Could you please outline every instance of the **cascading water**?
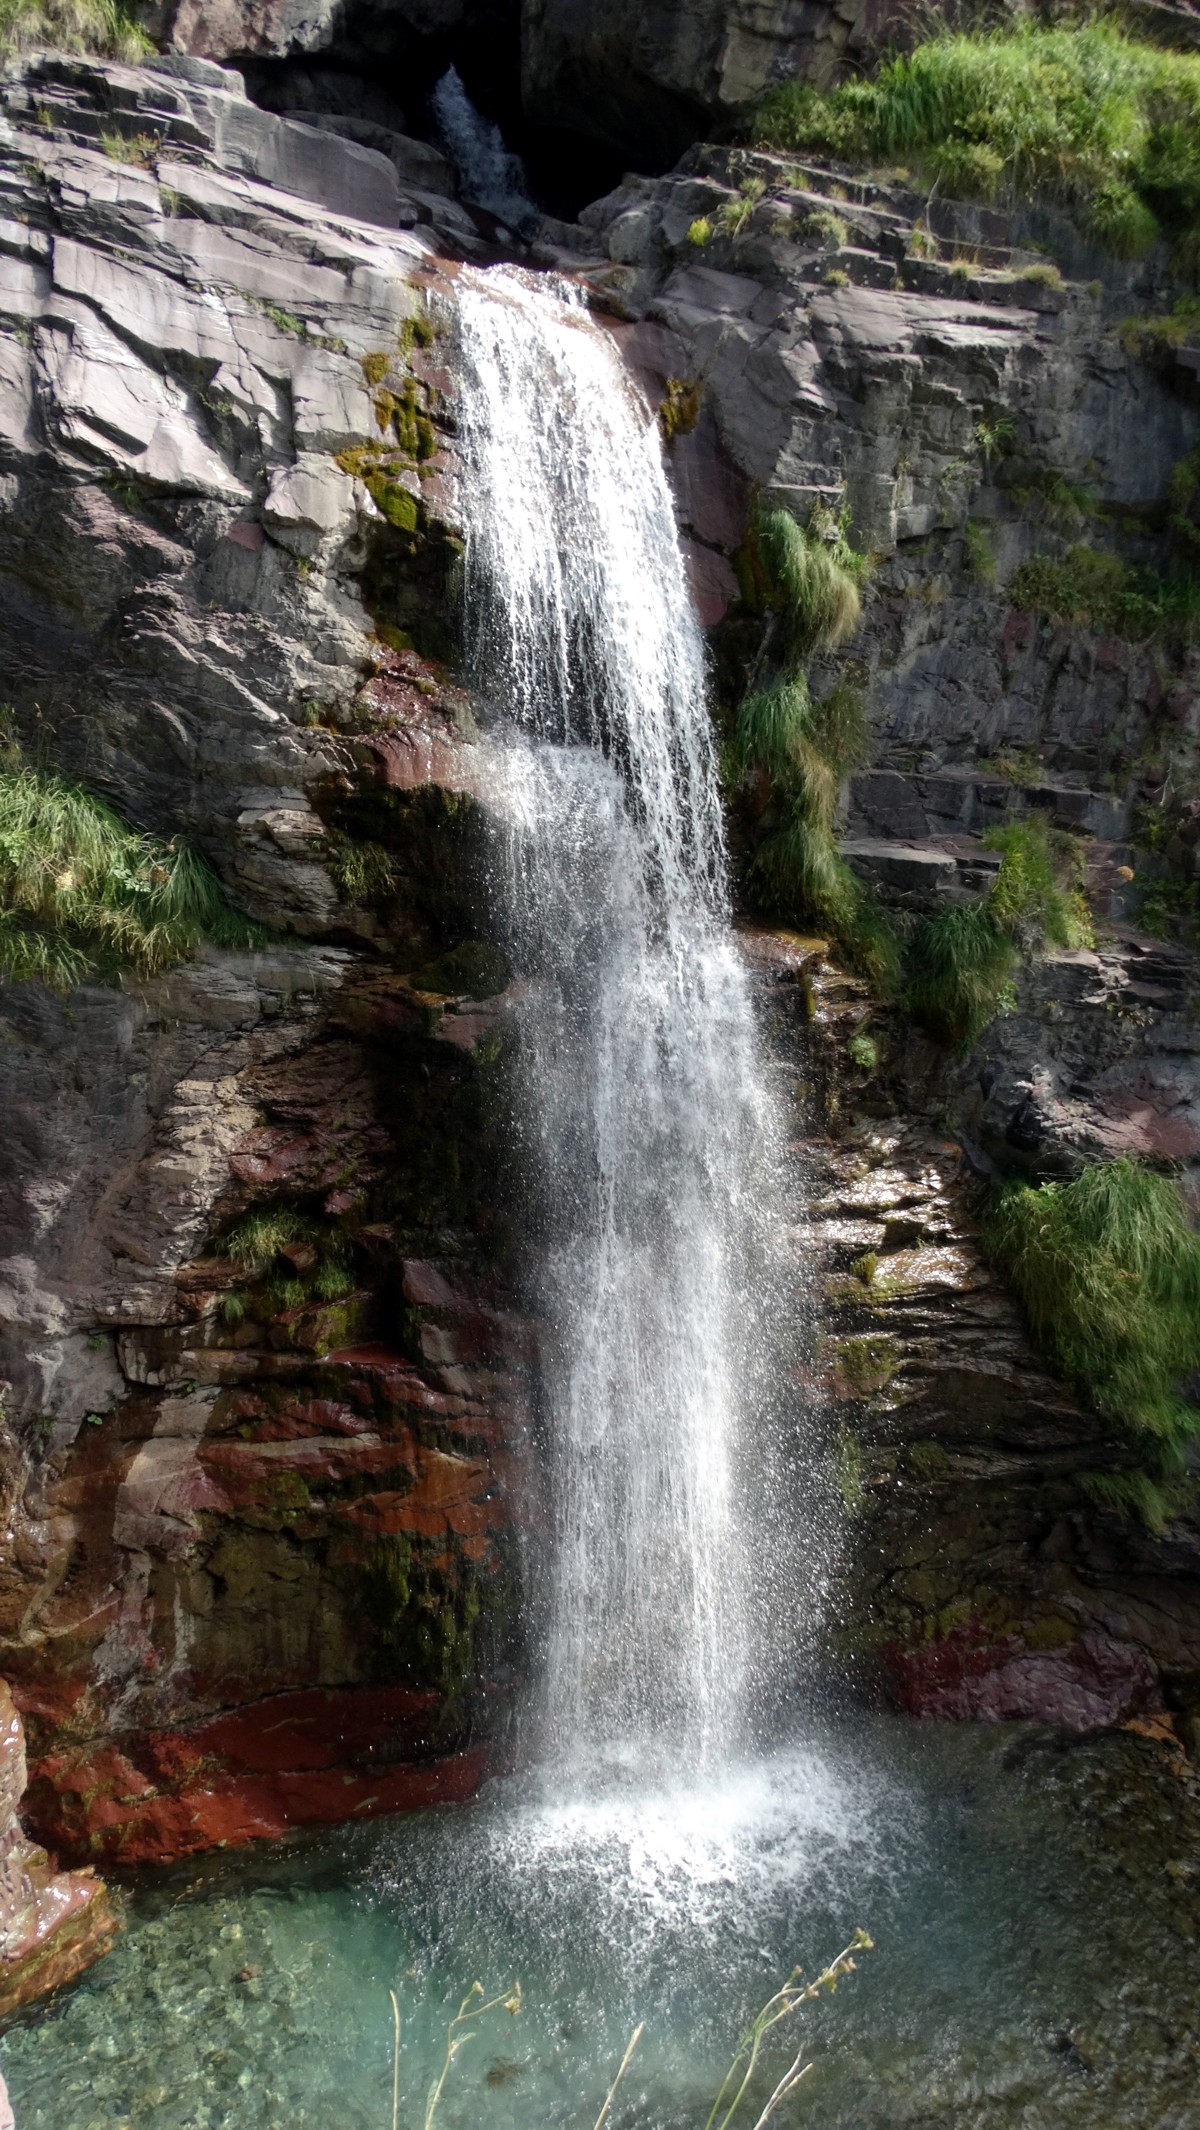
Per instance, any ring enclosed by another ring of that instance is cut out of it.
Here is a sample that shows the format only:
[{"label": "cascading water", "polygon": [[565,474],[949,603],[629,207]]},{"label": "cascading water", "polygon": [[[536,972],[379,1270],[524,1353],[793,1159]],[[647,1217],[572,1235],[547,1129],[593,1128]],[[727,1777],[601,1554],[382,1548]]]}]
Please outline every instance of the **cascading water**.
[{"label": "cascading water", "polygon": [[[822,1519],[775,1464],[798,1393],[764,1328],[786,1299],[759,1238],[779,1229],[772,1106],[764,1094],[741,967],[731,949],[702,667],[653,430],[600,331],[550,289],[507,274],[460,278],[472,662],[498,713],[491,763],[498,835],[494,884],[525,990],[518,1125],[534,1193],[529,1240],[548,1343],[547,1432],[554,1449],[557,1517],[545,1706],[558,1756],[492,1781],[478,1802],[345,1828],[317,1848],[260,1846],[186,1863],[187,1883],[156,1878],[133,1897],[130,1927],[95,1971],[1,2038],[20,2130],[93,2130],[100,2119],[159,2130],[237,2123],[240,2130],[365,2130],[422,2117],[432,2085],[451,2073],[437,2108],[439,2130],[564,2130],[602,2118],[615,2130],[695,2130],[709,2115],[737,2036],[798,1960],[812,1972],[862,1921],[880,1944],[851,1988],[770,2036],[738,2121],[753,2122],[801,2038],[816,2060],[797,2118],[829,2130],[1013,2130],[1130,2130],[1195,2122],[1194,2016],[1200,1960],[1176,1863],[1191,1837],[1183,1786],[1139,1751],[1145,1796],[1134,1818],[1128,1737],[1062,1741],[1052,1732],[793,1712],[785,1742],[756,1740],[738,1720],[761,1691],[773,1619],[792,1634],[806,1606],[803,1562],[785,1553],[789,1526],[811,1550]],[[524,2008],[448,2025],[477,1975],[486,1999],[521,1977]],[[391,1983],[403,2008],[399,2117],[393,2090]],[[638,2051],[615,2099],[608,2089],[635,2027]],[[585,1778],[616,1743],[621,1781]]]},{"label": "cascading water", "polygon": [[691,608],[656,426],[632,393],[612,342],[577,303],[535,279],[504,272],[459,282],[468,658],[475,685],[496,715],[497,898],[517,969],[531,982],[519,1040],[520,1125],[531,1179],[535,1296],[548,1330],[546,1421],[554,1484],[555,1536],[548,1602],[545,1719],[558,1756],[662,1740],[703,1758],[727,1746],[740,1717],[750,1658],[738,1448],[757,1350],[755,1239],[774,1137],[745,974],[731,936],[721,819],[700,637]]}]

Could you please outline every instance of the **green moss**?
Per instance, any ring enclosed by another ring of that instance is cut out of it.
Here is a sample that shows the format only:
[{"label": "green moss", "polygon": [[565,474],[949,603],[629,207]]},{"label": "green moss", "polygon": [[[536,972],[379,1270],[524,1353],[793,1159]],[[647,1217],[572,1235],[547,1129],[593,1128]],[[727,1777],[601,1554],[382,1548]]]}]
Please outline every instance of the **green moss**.
[{"label": "green moss", "polygon": [[503,952],[493,944],[481,941],[467,941],[413,971],[409,979],[415,989],[443,996],[461,995],[481,999],[493,997],[505,988],[510,979],[509,966]]},{"label": "green moss", "polygon": [[869,1073],[875,1071],[879,1062],[878,1046],[870,1036],[860,1032],[853,1035],[848,1039],[846,1046],[847,1055],[853,1065],[862,1072]]},{"label": "green moss", "polygon": [[853,1338],[840,1342],[836,1350],[838,1367],[856,1397],[864,1398],[885,1388],[901,1363],[901,1350],[896,1340],[888,1335]]},{"label": "green moss", "polygon": [[1119,256],[1139,256],[1153,244],[1160,226],[1185,231],[1195,223],[1200,201],[1200,57],[1138,41],[1107,20],[1048,26],[1033,17],[1017,25],[965,34],[943,31],[881,65],[873,81],[852,80],[826,93],[802,79],[781,84],[763,99],[754,134],[766,146],[864,161],[897,158],[917,166],[926,181],[957,197],[1061,200],[1091,234]]},{"label": "green moss", "polygon": [[665,394],[659,409],[659,424],[664,440],[670,444],[676,437],[692,432],[698,419],[704,381],[699,378],[683,379],[671,377],[666,380]]},{"label": "green moss", "polygon": [[418,1685],[435,1689],[441,1698],[444,1716],[456,1714],[474,1677],[476,1629],[481,1615],[481,1601],[473,1575],[452,1582],[443,1570],[423,1563],[406,1533],[380,1539],[361,1570],[361,1599],[376,1651],[376,1667],[381,1676],[406,1678]]},{"label": "green moss", "polygon": [[416,346],[426,348],[432,345],[436,337],[436,330],[432,322],[423,313],[414,313],[403,322],[398,337],[398,346],[401,354],[405,359],[409,358]]},{"label": "green moss", "polygon": [[1000,1199],[988,1228],[989,1245],[1021,1297],[1034,1337],[1058,1371],[1077,1386],[1099,1412],[1116,1422],[1139,1451],[1139,1472],[1097,1475],[1089,1482],[1094,1495],[1134,1509],[1159,1528],[1186,1472],[1188,1449],[1200,1429],[1200,1413],[1179,1388],[1200,1369],[1200,1243],[1175,1182],[1123,1158],[1086,1169],[1072,1183],[1013,1188]]},{"label": "green moss", "polygon": [[973,574],[984,587],[991,588],[996,582],[996,559],[991,539],[985,527],[969,520],[963,530],[969,565]]},{"label": "green moss", "polygon": [[954,1461],[943,1445],[932,1439],[925,1439],[907,1444],[904,1452],[906,1460],[918,1477],[926,1481],[933,1481],[948,1477],[954,1469]]},{"label": "green moss", "polygon": [[341,898],[346,904],[367,905],[382,901],[390,895],[394,882],[394,870],[390,856],[378,843],[357,840],[333,830],[329,836],[330,868]]}]

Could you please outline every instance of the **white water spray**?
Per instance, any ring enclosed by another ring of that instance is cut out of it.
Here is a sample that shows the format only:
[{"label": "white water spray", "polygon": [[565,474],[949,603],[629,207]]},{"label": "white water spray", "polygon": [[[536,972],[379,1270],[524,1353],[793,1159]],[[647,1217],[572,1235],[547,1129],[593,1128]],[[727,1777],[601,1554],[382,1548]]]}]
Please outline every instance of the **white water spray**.
[{"label": "white water spray", "polygon": [[757,1344],[754,1256],[775,1125],[762,1083],[747,983],[729,928],[725,859],[701,642],[690,604],[656,425],[631,390],[612,342],[561,289],[506,271],[459,282],[468,652],[474,683],[499,720],[496,809],[507,822],[496,864],[497,898],[517,969],[532,982],[521,1029],[519,1126],[535,1191],[531,1236],[537,1306],[549,1329],[545,1418],[553,1473],[555,1528],[549,1595],[545,1714],[557,1758],[641,1751],[656,1741],[700,1761],[725,1753],[739,1725],[750,1645],[738,1451]]}]

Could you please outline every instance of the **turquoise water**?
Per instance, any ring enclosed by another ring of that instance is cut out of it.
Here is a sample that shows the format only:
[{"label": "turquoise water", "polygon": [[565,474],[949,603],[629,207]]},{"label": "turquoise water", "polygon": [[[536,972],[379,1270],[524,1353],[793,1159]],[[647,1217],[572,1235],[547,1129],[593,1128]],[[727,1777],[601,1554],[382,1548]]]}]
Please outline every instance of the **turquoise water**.
[{"label": "turquoise water", "polygon": [[[610,1768],[591,1799],[566,1805],[512,1777],[476,1803],[141,1877],[130,1890],[130,1924],[116,1951],[63,2000],[7,2032],[0,2053],[21,2130],[387,2130],[391,2120],[391,1986],[403,2006],[400,2124],[418,2130],[454,2008],[476,1978],[491,1995],[519,1979],[523,2009],[489,2013],[454,2062],[438,2118],[439,2130],[590,2130],[632,2027],[646,2025],[611,2118],[619,2130],[700,2130],[741,2024],[796,1961],[815,1971],[862,1923],[877,1941],[838,1995],[803,2014],[814,2068],[777,2121],[829,2130],[1196,2130],[1200,2122],[1200,1861],[1197,1808],[1156,1747],[1126,1737],[1081,1742],[1025,1727],[972,1729],[881,1719],[844,1724],[703,1787]],[[768,2065],[776,2076],[802,2035]]]}]

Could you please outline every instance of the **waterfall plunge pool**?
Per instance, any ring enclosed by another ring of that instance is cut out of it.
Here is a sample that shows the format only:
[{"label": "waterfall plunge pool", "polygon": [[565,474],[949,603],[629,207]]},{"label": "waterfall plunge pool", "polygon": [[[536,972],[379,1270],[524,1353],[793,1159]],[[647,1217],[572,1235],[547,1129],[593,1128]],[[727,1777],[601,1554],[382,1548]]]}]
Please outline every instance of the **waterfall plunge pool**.
[{"label": "waterfall plunge pool", "polygon": [[[1200,2118],[1200,1874],[1197,1807],[1160,1748],[1124,1735],[1079,1739],[1025,1726],[974,1728],[862,1717],[702,1785],[656,1783],[634,1768],[568,1803],[519,1776],[493,1784],[478,1802],[142,1875],[129,1886],[130,1925],[114,1951],[70,1993],[8,2030],[0,2054],[22,2130],[390,2130],[392,1986],[403,2008],[400,2125],[419,2130],[451,2015],[476,1978],[491,1995],[519,1978],[523,2010],[491,2012],[455,2061],[436,2122],[448,2130],[590,2130],[633,2026],[646,2025],[610,2119],[619,2130],[701,2130],[741,2027],[796,1962],[813,1974],[863,1924],[877,1943],[836,1996],[802,2012],[814,2068],[774,2121],[840,2130],[1195,2130]],[[801,2038],[793,2021],[765,2066],[777,2075]]]}]

